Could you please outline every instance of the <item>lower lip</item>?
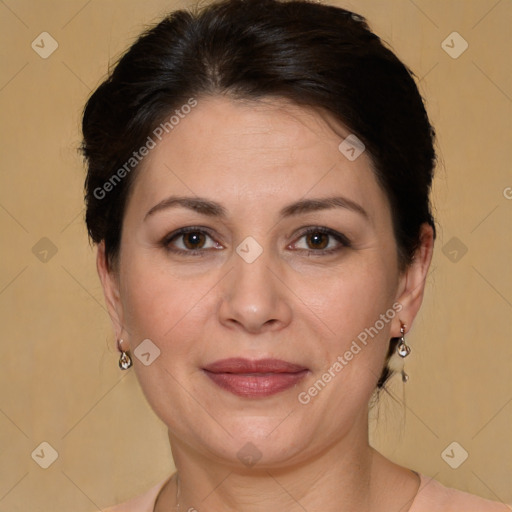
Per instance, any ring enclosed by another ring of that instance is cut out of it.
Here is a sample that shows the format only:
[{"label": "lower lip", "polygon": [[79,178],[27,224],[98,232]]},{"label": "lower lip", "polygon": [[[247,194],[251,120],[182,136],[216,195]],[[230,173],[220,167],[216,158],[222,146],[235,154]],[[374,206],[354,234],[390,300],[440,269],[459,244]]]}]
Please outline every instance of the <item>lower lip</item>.
[{"label": "lower lip", "polygon": [[236,395],[246,397],[266,397],[283,391],[292,387],[305,377],[309,370],[305,370],[294,373],[275,373],[245,374],[223,373],[213,373],[205,370],[206,375],[216,384],[220,387]]}]

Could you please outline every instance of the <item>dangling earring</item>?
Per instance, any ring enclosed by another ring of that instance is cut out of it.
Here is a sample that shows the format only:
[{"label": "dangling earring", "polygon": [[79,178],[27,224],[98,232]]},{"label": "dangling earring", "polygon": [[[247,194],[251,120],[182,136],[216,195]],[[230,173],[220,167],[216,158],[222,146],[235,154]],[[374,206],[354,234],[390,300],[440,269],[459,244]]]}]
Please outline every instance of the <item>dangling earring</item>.
[{"label": "dangling earring", "polygon": [[119,359],[119,366],[122,370],[126,370],[130,368],[132,365],[132,360],[130,356],[128,351],[123,351],[121,347],[123,341],[122,339],[117,341],[118,348],[121,352],[121,355]]},{"label": "dangling earring", "polygon": [[[409,355],[411,351],[411,347],[406,344],[404,336],[405,334],[405,324],[401,324],[401,329],[400,327],[401,336],[399,340],[399,343],[397,347],[397,352],[400,357],[404,358]],[[409,378],[402,367],[402,381],[406,383]]]}]

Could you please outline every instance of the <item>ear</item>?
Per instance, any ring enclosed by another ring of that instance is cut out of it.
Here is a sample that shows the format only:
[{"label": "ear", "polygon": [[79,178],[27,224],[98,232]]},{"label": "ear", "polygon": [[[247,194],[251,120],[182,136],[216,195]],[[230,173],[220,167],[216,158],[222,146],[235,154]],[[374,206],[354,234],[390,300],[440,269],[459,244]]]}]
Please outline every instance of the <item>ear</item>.
[{"label": "ear", "polygon": [[97,253],[96,264],[98,273],[102,286],[107,307],[108,312],[111,319],[117,340],[121,339],[124,331],[123,328],[124,323],[122,305],[120,297],[118,278],[113,270],[109,266],[106,255],[104,240],[97,245]]},{"label": "ear", "polygon": [[415,254],[412,262],[401,275],[399,283],[396,301],[403,306],[396,316],[395,321],[392,326],[392,337],[400,337],[400,321],[405,325],[405,332],[409,331],[422,303],[428,270],[432,259],[434,242],[434,234],[432,226],[424,222],[420,229],[420,244]]}]

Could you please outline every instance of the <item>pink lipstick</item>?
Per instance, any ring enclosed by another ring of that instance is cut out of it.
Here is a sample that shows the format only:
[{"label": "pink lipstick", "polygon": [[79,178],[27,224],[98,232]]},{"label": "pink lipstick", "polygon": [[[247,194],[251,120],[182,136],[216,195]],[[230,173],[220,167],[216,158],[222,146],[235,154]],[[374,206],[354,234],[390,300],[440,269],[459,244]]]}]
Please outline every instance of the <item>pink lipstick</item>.
[{"label": "pink lipstick", "polygon": [[252,360],[241,358],[231,358],[217,361],[203,368],[206,375],[216,384],[220,387],[236,395],[244,397],[266,397],[285,390],[293,386],[303,379],[309,370],[303,366],[276,359],[268,359]]}]

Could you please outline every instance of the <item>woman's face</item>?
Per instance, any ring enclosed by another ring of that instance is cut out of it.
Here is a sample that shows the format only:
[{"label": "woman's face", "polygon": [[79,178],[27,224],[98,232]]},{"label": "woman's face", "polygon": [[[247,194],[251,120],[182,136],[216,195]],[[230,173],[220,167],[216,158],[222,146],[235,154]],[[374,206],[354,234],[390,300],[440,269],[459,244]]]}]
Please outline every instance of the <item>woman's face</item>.
[{"label": "woman's face", "polygon": [[[316,112],[281,102],[243,103],[219,97],[199,98],[198,103],[147,155],[125,210],[118,274],[106,273],[101,245],[98,264],[118,336],[124,338],[124,349],[130,348],[136,372],[149,403],[169,428],[170,438],[193,447],[206,457],[239,464],[282,465],[312,457],[345,435],[366,443],[367,405],[382,369],[390,337],[399,336],[401,320],[409,326],[420,304],[426,267],[400,274],[388,200],[375,180],[368,155],[345,145]],[[216,362],[234,358],[250,360],[245,365],[235,361],[212,366]],[[257,367],[249,364],[265,359],[282,361]],[[190,233],[177,233],[186,227]]]}]

